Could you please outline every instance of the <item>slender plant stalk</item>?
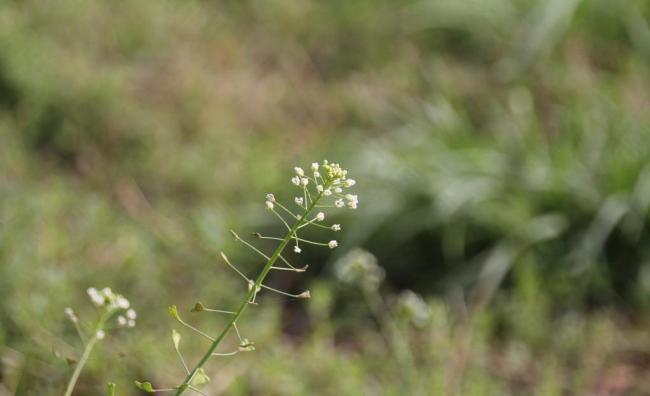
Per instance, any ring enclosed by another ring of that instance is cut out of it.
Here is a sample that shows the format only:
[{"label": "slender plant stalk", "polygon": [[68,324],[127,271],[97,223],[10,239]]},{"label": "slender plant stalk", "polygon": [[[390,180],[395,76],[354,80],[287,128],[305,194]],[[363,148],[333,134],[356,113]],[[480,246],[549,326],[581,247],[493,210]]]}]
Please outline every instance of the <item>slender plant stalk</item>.
[{"label": "slender plant stalk", "polygon": [[198,370],[202,368],[212,355],[221,342],[240,318],[261,285],[277,260],[287,245],[294,237],[295,232],[306,222],[308,216],[314,208],[322,196],[321,192],[312,202],[310,206],[305,211],[301,217],[291,228],[288,233],[281,241],[281,242],[267,262],[257,278],[254,284],[250,289],[244,301],[217,337],[197,364],[189,373],[184,381],[176,390],[175,395],[180,395],[188,388],[193,377]]},{"label": "slender plant stalk", "polygon": [[85,347],[81,357],[78,363],[76,364],[75,369],[68,383],[64,396],[71,396],[82,370],[86,363],[95,345],[99,340],[97,336],[97,332],[103,329],[104,325],[106,321],[112,314],[112,312],[104,313],[98,322],[92,337],[90,339],[85,345]]}]

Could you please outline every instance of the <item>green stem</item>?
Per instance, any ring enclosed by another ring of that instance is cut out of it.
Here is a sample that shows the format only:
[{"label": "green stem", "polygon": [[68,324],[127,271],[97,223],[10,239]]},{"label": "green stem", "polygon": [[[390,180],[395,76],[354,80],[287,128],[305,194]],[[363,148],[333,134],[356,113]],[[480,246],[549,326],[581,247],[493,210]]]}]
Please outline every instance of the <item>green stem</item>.
[{"label": "green stem", "polygon": [[75,369],[68,383],[64,396],[71,396],[74,389],[77,381],[94,347],[98,340],[97,336],[97,332],[103,329],[103,327],[107,319],[114,313],[109,311],[103,314],[98,322],[93,335],[91,339],[85,345],[85,347],[81,357],[78,363],[76,364]]},{"label": "green stem", "polygon": [[257,278],[253,287],[250,288],[245,300],[215,340],[210,346],[207,351],[193,369],[189,373],[184,381],[176,390],[175,396],[181,395],[188,387],[191,381],[196,372],[203,367],[212,354],[235,324],[242,315],[251,300],[263,282],[277,260],[287,245],[293,238],[294,234],[297,230],[306,220],[308,216],[322,196],[321,192],[306,210],[300,219],[292,226],[287,235],[283,238],[281,242],[267,262]]},{"label": "green stem", "polygon": [[400,377],[404,387],[410,394],[417,395],[426,395],[417,379],[416,368],[410,346],[405,342],[406,338],[400,331],[394,320],[386,315],[389,311],[385,304],[383,299],[377,290],[370,290],[364,287],[363,294],[370,309],[377,320],[382,334],[393,354],[397,363]]}]

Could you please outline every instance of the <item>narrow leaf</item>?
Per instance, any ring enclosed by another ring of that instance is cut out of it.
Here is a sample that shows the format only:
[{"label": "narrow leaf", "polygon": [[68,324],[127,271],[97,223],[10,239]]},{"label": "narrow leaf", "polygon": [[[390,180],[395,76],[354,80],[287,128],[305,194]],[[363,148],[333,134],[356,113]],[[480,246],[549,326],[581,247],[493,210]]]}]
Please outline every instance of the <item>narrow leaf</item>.
[{"label": "narrow leaf", "polygon": [[150,382],[143,382],[135,381],[135,384],[139,389],[148,393],[153,393],[155,392]]}]

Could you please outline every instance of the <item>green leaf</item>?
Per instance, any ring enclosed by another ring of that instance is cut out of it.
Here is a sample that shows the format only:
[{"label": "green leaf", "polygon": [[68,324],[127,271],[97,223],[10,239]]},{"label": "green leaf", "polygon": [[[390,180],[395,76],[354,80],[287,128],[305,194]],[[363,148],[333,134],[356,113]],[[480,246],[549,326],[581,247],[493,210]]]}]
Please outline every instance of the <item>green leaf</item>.
[{"label": "green leaf", "polygon": [[181,339],[181,335],[174,329],[172,331],[172,338],[174,346],[177,351],[179,350],[179,344]]},{"label": "green leaf", "polygon": [[168,310],[171,317],[179,322],[183,323],[178,313],[177,307],[174,305],[170,306],[169,306]]},{"label": "green leaf", "polygon": [[155,392],[150,382],[143,382],[135,381],[135,384],[139,389],[148,393],[153,393]]},{"label": "green leaf", "polygon": [[204,311],[205,307],[204,306],[201,302],[197,302],[193,308],[192,307],[191,312],[199,312]]},{"label": "green leaf", "polygon": [[110,381],[107,385],[108,391],[108,396],[115,396],[115,389],[116,385],[114,383],[110,383]]},{"label": "green leaf", "polygon": [[207,383],[211,380],[210,379],[205,372],[203,368],[199,368],[195,373],[190,383],[193,386],[199,386]]}]

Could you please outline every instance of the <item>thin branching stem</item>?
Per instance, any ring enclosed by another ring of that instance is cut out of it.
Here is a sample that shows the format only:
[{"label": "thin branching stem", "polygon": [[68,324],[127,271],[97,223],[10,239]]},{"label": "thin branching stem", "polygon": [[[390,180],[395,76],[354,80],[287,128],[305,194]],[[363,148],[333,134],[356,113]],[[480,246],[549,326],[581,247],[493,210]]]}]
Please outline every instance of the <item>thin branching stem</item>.
[{"label": "thin branching stem", "polygon": [[194,374],[205,365],[214,352],[245,311],[251,301],[255,296],[269,272],[295,234],[296,230],[305,222],[305,219],[313,209],[322,196],[321,192],[307,208],[304,213],[291,228],[287,234],[267,261],[253,285],[248,292],[246,297],[233,316],[210,346],[203,356],[187,376],[183,383],[176,389],[175,396],[181,395],[187,389]]},{"label": "thin branching stem", "polygon": [[95,327],[95,331],[89,341],[85,344],[85,348],[79,361],[76,365],[73,373],[68,383],[64,396],[71,396],[77,381],[94,347],[99,340],[97,333],[103,329],[106,322],[114,313],[116,311],[110,310],[102,314]]}]

